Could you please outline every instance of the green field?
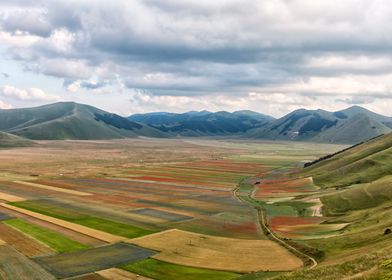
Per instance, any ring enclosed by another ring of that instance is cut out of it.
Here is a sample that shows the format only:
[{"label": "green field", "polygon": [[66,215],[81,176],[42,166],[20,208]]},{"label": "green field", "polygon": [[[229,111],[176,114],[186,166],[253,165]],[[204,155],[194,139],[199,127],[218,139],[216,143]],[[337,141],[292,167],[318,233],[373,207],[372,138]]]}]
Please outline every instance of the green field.
[{"label": "green field", "polygon": [[260,271],[262,272],[257,272],[248,274],[241,276],[235,280],[263,280],[272,279],[282,273],[280,272],[268,272]]},{"label": "green field", "polygon": [[12,219],[2,222],[28,235],[45,244],[54,250],[60,253],[77,251],[89,248],[89,246],[80,243],[68,238],[63,235],[45,228],[38,226],[21,219]]},{"label": "green field", "polygon": [[9,203],[15,206],[56,218],[71,222],[92,228],[113,234],[129,238],[133,238],[149,234],[154,233],[154,231],[119,222],[101,218],[87,215],[74,211],[58,207],[55,207],[51,205],[47,205],[33,201],[24,201],[20,202]]},{"label": "green field", "polygon": [[148,277],[159,280],[185,279],[190,280],[202,280],[206,279],[211,280],[224,280],[235,279],[241,275],[235,273],[196,268],[172,264],[153,259],[147,259],[138,262],[125,265],[121,266],[122,269]]}]

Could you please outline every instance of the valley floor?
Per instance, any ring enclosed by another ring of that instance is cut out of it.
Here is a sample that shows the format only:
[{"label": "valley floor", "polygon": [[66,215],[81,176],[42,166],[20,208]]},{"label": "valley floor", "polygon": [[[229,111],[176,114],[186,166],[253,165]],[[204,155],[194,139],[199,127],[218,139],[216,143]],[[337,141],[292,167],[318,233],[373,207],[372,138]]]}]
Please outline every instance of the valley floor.
[{"label": "valley floor", "polygon": [[[82,279],[262,279],[274,277],[288,277],[285,272],[312,267],[313,272],[336,260],[352,260],[355,250],[331,251],[329,240],[339,240],[351,223],[348,219],[341,219],[323,214],[323,198],[331,190],[322,190],[315,185],[311,177],[293,176],[293,172],[301,169],[302,163],[339,150],[344,146],[308,143],[194,139],[134,139],[106,141],[42,141],[31,147],[0,150],[0,263],[0,279]],[[7,255],[15,256],[11,260]]]}]

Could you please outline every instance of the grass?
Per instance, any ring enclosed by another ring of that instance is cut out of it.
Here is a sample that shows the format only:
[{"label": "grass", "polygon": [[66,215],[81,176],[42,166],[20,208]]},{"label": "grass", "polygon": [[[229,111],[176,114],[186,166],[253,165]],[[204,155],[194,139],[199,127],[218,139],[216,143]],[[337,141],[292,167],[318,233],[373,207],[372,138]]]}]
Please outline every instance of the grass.
[{"label": "grass", "polygon": [[[277,207],[288,207],[295,210],[297,216],[307,216],[306,214],[310,211],[308,210],[312,205],[313,207],[313,203],[301,201],[291,200],[292,201],[287,201],[277,202],[271,205],[273,205]],[[293,212],[290,213],[293,214]]]},{"label": "grass", "polygon": [[390,160],[392,157],[392,133],[371,141],[367,143],[356,147],[331,158],[323,161],[305,170],[306,176],[313,175],[314,181],[317,185],[324,187],[345,186],[353,184],[370,182],[378,179],[386,175],[391,174],[392,170],[392,161]]},{"label": "grass", "polygon": [[390,236],[384,234],[384,230],[387,228],[391,228],[392,222],[392,203],[369,209],[354,211],[344,216],[335,217],[335,221],[339,222],[352,222],[349,226],[342,231],[342,233],[334,237],[328,238],[317,239],[306,241],[310,246],[315,247],[325,252],[328,259],[336,260],[340,255],[349,256],[354,256],[359,253],[362,254],[381,249],[386,245],[392,244],[392,240]]},{"label": "grass", "polygon": [[89,248],[88,246],[68,238],[56,232],[50,230],[30,223],[24,220],[20,219],[12,219],[2,222],[28,235],[45,244],[54,250],[60,253],[77,251]]},{"label": "grass", "polygon": [[190,280],[202,280],[206,279],[213,280],[227,280],[236,278],[240,276],[239,274],[228,272],[205,269],[196,268],[185,266],[178,265],[165,262],[153,259],[148,259],[133,263],[125,265],[119,267],[123,269],[135,273],[148,277],[159,280],[185,279]]},{"label": "grass", "polygon": [[[312,280],[316,279],[319,280],[342,279],[356,279],[379,280],[387,280],[392,278],[392,252],[390,249],[367,255],[339,264],[328,266],[321,266],[311,270],[304,270],[282,275],[273,279],[280,280]],[[264,279],[262,278],[253,278],[256,279]],[[355,274],[357,277],[353,277]]]},{"label": "grass", "polygon": [[392,188],[390,187],[392,182],[392,176],[386,176],[371,183],[355,185],[349,188],[321,198],[324,205],[324,211],[330,215],[343,214],[349,211],[372,208],[392,200]]},{"label": "grass", "polygon": [[237,280],[263,280],[272,279],[282,273],[280,272],[256,272],[254,273],[246,274],[236,279]]},{"label": "grass", "polygon": [[145,229],[128,224],[122,223],[115,221],[92,216],[87,215],[74,211],[57,207],[50,205],[33,201],[22,201],[24,202],[10,203],[11,205],[35,212],[81,225],[116,235],[125,237],[129,238],[133,238],[142,236],[150,234],[156,232],[151,230]]}]

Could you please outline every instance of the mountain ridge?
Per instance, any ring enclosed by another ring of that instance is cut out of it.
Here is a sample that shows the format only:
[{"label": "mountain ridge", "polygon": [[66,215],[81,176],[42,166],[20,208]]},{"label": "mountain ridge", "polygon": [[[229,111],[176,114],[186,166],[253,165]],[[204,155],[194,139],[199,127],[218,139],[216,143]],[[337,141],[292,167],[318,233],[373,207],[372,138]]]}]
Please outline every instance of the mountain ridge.
[{"label": "mountain ridge", "polygon": [[118,115],[104,111],[89,105],[80,104],[73,102],[59,102],[55,103],[31,108],[25,108],[0,110],[0,131],[36,140],[52,140],[75,139],[83,140],[96,139],[110,139],[132,137],[142,136],[161,137],[165,136],[164,133],[146,125],[132,122]]},{"label": "mountain ridge", "polygon": [[288,141],[300,141],[353,144],[365,141],[381,134],[389,134],[392,130],[392,117],[384,116],[358,106],[353,106],[340,111],[332,112],[320,109],[314,110],[298,109],[278,119],[256,112],[248,110],[210,112],[205,110],[201,111],[191,111],[184,113],[156,112],[132,115],[126,118],[88,105],[71,102],[60,102],[31,108],[5,109],[0,110],[0,131],[35,140],[51,140],[74,139],[84,140],[93,139],[112,139],[144,136],[152,137],[228,137]]},{"label": "mountain ridge", "polygon": [[168,133],[174,136],[229,136],[237,136],[252,128],[262,126],[273,120],[273,117],[246,110],[238,111],[232,113],[225,111],[211,112],[203,110],[198,112],[194,111],[183,113],[167,113],[169,112],[138,114],[129,116],[128,119],[130,120],[147,124],[166,133]]},{"label": "mountain ridge", "polygon": [[392,117],[383,116],[358,106],[353,106],[346,109],[334,112],[325,111],[320,109],[316,110],[310,110],[302,109],[296,110],[276,120],[261,128],[254,129],[247,132],[247,137],[258,139],[320,142],[331,143],[356,143],[361,142],[382,134],[386,134],[392,131]]}]

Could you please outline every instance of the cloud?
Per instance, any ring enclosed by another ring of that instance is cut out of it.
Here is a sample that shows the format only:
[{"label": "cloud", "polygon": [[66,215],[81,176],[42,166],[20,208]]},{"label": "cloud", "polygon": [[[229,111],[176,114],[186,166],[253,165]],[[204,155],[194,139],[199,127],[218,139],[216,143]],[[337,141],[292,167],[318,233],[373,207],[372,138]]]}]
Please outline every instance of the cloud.
[{"label": "cloud", "polygon": [[22,89],[12,86],[7,85],[0,87],[0,95],[18,100],[41,101],[49,101],[47,102],[57,101],[61,100],[61,98],[57,96],[48,94],[46,93],[42,90],[38,88],[34,88]]},{"label": "cloud", "polygon": [[13,108],[13,106],[4,102],[1,100],[0,101],[0,109],[9,109]]},{"label": "cloud", "polygon": [[7,73],[3,72],[1,74],[4,78],[8,78],[11,76]]},{"label": "cloud", "polygon": [[[96,0],[80,1],[18,0],[0,4],[0,44],[6,49],[5,56],[20,62],[24,70],[62,79],[64,88],[72,93],[84,90],[96,93],[110,93],[115,90],[131,92],[130,96],[146,106],[151,101],[153,109],[175,101],[192,110],[193,102],[199,105],[227,108],[238,106],[254,107],[252,102],[276,104],[280,111],[297,106],[321,106],[331,108],[350,103],[375,105],[375,101],[391,94],[392,56],[392,37],[384,35],[392,33],[392,7],[387,0],[372,1],[360,0],[337,1],[281,0],[246,1],[240,0],[188,0],[166,0],[102,1]],[[149,98],[143,97],[132,96],[134,91],[148,92]],[[261,110],[273,110],[264,105]]]},{"label": "cloud", "polygon": [[50,35],[52,30],[50,25],[46,18],[45,14],[45,10],[41,9],[19,9],[14,11],[3,16],[3,20],[1,22],[1,26],[3,30],[11,33],[15,33],[21,31],[34,35],[45,37]]}]

